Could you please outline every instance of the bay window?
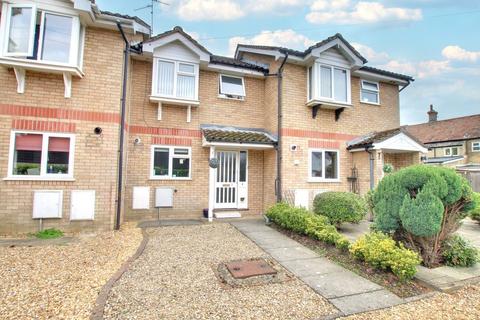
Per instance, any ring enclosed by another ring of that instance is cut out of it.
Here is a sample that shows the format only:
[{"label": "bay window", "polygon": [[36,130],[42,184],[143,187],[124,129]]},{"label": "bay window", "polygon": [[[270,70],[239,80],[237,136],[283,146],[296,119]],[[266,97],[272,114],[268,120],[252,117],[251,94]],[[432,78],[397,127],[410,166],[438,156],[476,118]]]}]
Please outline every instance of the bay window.
[{"label": "bay window", "polygon": [[339,181],[339,151],[337,150],[309,149],[309,181],[313,182],[320,181]]},{"label": "bay window", "polygon": [[74,136],[69,134],[25,132],[13,131],[11,138],[11,145],[9,163],[10,161],[8,176],[14,178],[24,179],[35,178],[42,179],[73,178],[73,172]]},{"label": "bay window", "polygon": [[191,163],[191,148],[187,147],[178,147],[156,145],[152,146],[151,165],[151,179],[190,179]]},{"label": "bay window", "polygon": [[152,89],[152,95],[154,96],[185,100],[198,100],[198,78],[199,68],[198,64],[162,59],[156,58],[154,65],[154,79]]},{"label": "bay window", "polygon": [[373,104],[379,104],[379,83],[377,82],[368,81],[364,80],[361,80],[361,102]]},{"label": "bay window", "polygon": [[315,63],[307,69],[307,83],[308,92],[307,96],[309,101],[315,100],[329,102],[344,104],[351,104],[350,91],[350,71],[344,68],[318,63]]},{"label": "bay window", "polygon": [[5,20],[4,27],[0,36],[3,40],[2,56],[26,59],[33,61],[64,65],[75,66],[79,67],[81,62],[79,59],[82,55],[81,51],[83,39],[80,21],[77,16],[45,10],[34,5],[18,4],[4,4],[3,9],[6,13],[1,15]]}]

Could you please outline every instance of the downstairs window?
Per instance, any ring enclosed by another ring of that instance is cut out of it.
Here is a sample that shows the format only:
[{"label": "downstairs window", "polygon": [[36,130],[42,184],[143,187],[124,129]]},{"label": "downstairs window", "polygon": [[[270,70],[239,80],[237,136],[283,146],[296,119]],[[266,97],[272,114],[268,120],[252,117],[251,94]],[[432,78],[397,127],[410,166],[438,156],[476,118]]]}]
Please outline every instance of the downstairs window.
[{"label": "downstairs window", "polygon": [[309,181],[315,182],[316,181],[339,181],[339,150],[333,150],[310,149],[309,152]]},{"label": "downstairs window", "polygon": [[191,147],[178,147],[155,145],[157,146],[152,146],[152,158],[151,179],[190,179],[191,163]]}]

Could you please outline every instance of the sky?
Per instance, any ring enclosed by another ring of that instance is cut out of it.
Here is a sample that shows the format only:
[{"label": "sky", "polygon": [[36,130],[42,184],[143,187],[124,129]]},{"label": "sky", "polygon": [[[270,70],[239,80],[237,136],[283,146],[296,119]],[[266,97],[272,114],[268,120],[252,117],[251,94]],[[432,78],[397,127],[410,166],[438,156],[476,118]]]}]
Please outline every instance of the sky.
[{"label": "sky", "polygon": [[[162,0],[170,5],[155,3],[154,8],[153,30],[155,35],[178,25],[214,54],[232,56],[237,43],[275,45],[301,50],[336,33],[341,33],[368,61],[367,65],[412,76],[416,80],[400,94],[401,125],[425,122],[430,103],[439,113],[438,120],[480,113],[480,13],[480,0],[279,0]],[[96,0],[97,5],[103,10],[138,16],[151,24],[150,8],[136,10],[150,4],[151,0]]]}]

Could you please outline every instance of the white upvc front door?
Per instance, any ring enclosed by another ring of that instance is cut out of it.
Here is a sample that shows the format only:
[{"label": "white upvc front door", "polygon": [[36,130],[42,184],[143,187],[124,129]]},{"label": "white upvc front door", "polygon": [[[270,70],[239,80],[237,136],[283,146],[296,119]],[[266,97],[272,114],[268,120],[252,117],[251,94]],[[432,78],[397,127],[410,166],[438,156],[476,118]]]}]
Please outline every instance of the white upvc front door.
[{"label": "white upvc front door", "polygon": [[215,208],[222,209],[243,208],[247,208],[248,201],[247,197],[248,193],[247,172],[247,164],[246,162],[248,157],[246,151],[231,151],[224,150],[216,152],[216,157],[218,160],[218,167],[215,176]]}]

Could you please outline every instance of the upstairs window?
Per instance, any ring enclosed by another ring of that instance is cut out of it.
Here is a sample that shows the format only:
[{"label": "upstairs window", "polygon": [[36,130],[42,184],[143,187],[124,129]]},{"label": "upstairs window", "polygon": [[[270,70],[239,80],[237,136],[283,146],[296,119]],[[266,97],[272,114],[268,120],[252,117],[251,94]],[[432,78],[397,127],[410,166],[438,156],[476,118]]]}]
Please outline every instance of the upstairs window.
[{"label": "upstairs window", "polygon": [[34,60],[60,64],[76,65],[80,62],[78,60],[81,55],[80,49],[81,27],[78,17],[38,9],[32,5],[15,5],[7,5],[6,29],[2,35],[6,41],[4,41],[3,55]]},{"label": "upstairs window", "polygon": [[338,67],[316,63],[312,66],[308,67],[307,72],[307,79],[308,83],[307,88],[307,96],[309,101],[313,100],[317,100],[341,103],[344,104],[351,104],[350,93],[350,70]]},{"label": "upstairs window", "polygon": [[42,133],[18,132],[12,132],[11,165],[9,171],[9,176],[21,178],[34,177],[39,178],[52,179],[65,177],[70,178],[73,176],[73,165],[74,139],[73,135],[64,134]]},{"label": "upstairs window", "polygon": [[361,102],[373,104],[379,104],[379,83],[377,82],[373,82],[369,81],[361,80]]},{"label": "upstairs window", "polygon": [[472,145],[472,152],[479,152],[480,150],[480,142],[473,142]]},{"label": "upstairs window", "polygon": [[450,148],[445,148],[444,151],[445,156],[455,156],[459,155],[459,152],[458,147],[448,147]]},{"label": "upstairs window", "polygon": [[161,59],[156,59],[156,67],[154,70],[153,96],[157,96],[171,98],[175,99],[176,98],[184,100],[198,100],[198,75],[199,71],[198,64]]},{"label": "upstairs window", "polygon": [[243,100],[245,96],[244,78],[227,75],[220,75],[219,92],[220,96],[230,98]]}]

